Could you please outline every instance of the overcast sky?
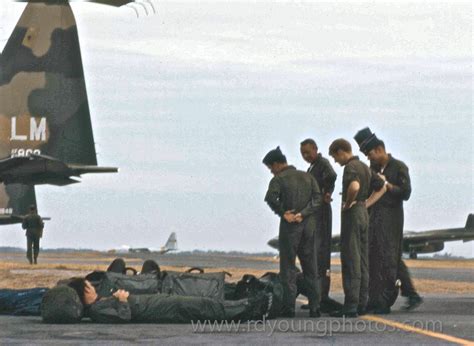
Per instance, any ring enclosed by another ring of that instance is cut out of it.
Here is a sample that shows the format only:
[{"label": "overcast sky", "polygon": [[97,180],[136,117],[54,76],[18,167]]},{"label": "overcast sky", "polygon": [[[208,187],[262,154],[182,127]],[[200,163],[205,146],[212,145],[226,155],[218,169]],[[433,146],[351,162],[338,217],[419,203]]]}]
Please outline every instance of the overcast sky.
[{"label": "overcast sky", "polygon": [[[267,240],[277,235],[278,219],[262,201],[271,176],[261,160],[267,151],[279,145],[291,163],[304,171],[308,167],[299,154],[299,142],[308,137],[315,138],[324,156],[332,140],[341,137],[351,139],[359,129],[368,126],[386,143],[388,151],[409,165],[413,187],[412,197],[405,205],[405,230],[424,230],[464,226],[468,213],[474,212],[473,169],[472,3],[468,2],[330,2],[175,2],[153,1],[157,14],[146,16],[143,7],[138,7],[139,19],[132,8],[115,9],[95,4],[72,4],[78,27],[99,164],[120,166],[120,174],[84,177],[82,184],[66,187],[37,187],[40,214],[52,217],[45,230],[42,246],[109,249],[124,246],[159,248],[171,232],[177,232],[180,250],[204,249],[268,251]],[[25,5],[2,0],[0,11],[0,49],[4,45]],[[1,227],[0,245],[25,247],[24,233],[18,226]],[[334,166],[339,176],[333,206],[334,216],[333,233],[339,234],[340,197],[342,168]],[[446,243],[448,253],[474,257],[474,243]]]}]

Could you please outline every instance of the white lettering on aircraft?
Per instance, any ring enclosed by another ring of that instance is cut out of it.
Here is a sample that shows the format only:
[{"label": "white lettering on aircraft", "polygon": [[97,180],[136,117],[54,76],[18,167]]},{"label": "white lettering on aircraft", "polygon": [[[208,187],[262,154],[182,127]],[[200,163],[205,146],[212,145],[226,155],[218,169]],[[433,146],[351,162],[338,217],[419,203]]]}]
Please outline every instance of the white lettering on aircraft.
[{"label": "white lettering on aircraft", "polygon": [[27,149],[19,148],[21,149],[16,148],[11,150],[11,157],[24,157],[32,155],[30,154],[41,155],[41,150],[39,149]]},{"label": "white lettering on aircraft", "polygon": [[11,208],[0,208],[0,214],[3,215],[7,214],[9,215],[13,213],[13,209]]},{"label": "white lettering on aircraft", "polygon": [[10,140],[15,141],[28,141],[26,140],[35,141],[41,141],[45,142],[47,140],[46,135],[46,129],[47,125],[45,117],[40,118],[39,125],[34,117],[30,117],[30,124],[29,139],[27,134],[21,134],[17,133],[17,117],[11,117],[11,136]]}]

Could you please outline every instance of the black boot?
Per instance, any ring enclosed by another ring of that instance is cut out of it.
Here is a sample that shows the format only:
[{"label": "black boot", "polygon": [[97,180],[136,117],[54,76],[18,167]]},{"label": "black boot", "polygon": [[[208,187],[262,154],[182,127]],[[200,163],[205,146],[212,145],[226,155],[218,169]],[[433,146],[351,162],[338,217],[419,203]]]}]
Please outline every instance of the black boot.
[{"label": "black boot", "polygon": [[158,276],[160,276],[160,268],[159,266],[154,260],[148,259],[143,264],[140,274],[155,274]]},{"label": "black boot", "polygon": [[37,263],[37,258],[35,256],[34,261],[35,266]]},{"label": "black boot", "polygon": [[321,312],[324,313],[330,313],[338,310],[342,310],[343,306],[344,305],[340,303],[328,297],[328,298],[321,300],[320,307]]},{"label": "black boot", "polygon": [[419,307],[423,302],[423,300],[418,294],[414,294],[416,295],[409,296],[407,302],[407,303],[402,309],[406,311],[410,311],[415,309]]},{"label": "black boot", "polygon": [[332,317],[338,317],[353,318],[358,317],[358,314],[356,310],[355,311],[342,309],[342,310],[335,311],[330,313],[329,315]]},{"label": "black boot", "polygon": [[107,269],[108,272],[112,272],[116,273],[125,274],[126,272],[126,265],[124,259],[120,258],[115,258],[117,259],[114,259]]}]

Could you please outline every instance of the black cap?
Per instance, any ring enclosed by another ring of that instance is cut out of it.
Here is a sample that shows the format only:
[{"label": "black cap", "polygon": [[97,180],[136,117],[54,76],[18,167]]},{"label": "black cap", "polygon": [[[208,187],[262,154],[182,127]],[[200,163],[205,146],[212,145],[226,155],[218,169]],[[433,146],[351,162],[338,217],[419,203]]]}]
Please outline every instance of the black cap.
[{"label": "black cap", "polygon": [[262,161],[265,165],[271,165],[276,162],[283,163],[287,163],[286,158],[281,151],[279,145],[277,148],[270,151],[266,154]]},{"label": "black cap", "polygon": [[366,155],[373,149],[383,143],[382,141],[378,139],[374,132],[373,134],[368,126],[366,127],[357,132],[354,138],[358,144],[361,152],[362,152]]}]

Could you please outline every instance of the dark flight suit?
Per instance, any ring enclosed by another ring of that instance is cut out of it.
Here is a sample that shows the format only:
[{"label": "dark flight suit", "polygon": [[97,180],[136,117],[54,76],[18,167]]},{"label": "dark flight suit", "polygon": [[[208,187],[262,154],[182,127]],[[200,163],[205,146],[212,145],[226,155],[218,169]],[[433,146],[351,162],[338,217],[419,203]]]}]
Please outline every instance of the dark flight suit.
[{"label": "dark flight suit", "polygon": [[41,217],[37,214],[30,214],[25,217],[22,224],[22,228],[26,230],[27,244],[27,257],[30,263],[37,263],[37,258],[39,254],[40,238],[42,237],[44,224]]},{"label": "dark flight suit", "polygon": [[[332,240],[332,211],[331,204],[323,202],[316,215],[317,229],[315,240],[316,239],[316,250],[318,261],[319,276],[321,285],[321,301],[323,302],[329,298],[330,282],[331,238]],[[319,153],[316,159],[309,168],[308,171],[317,181],[323,197],[325,193],[333,193],[335,186],[337,175],[328,160]]]},{"label": "dark flight suit", "polygon": [[[371,165],[372,170],[376,173],[383,174],[388,182],[394,185],[393,189],[385,193],[370,209],[370,223],[369,232],[370,244],[369,251],[370,285],[369,291],[370,301],[370,306],[375,308],[386,309],[390,307],[395,301],[398,294],[398,290],[396,284],[401,263],[403,235],[404,212],[403,211],[403,201],[409,199],[411,192],[411,187],[409,174],[407,166],[403,162],[395,159],[389,154],[389,160],[385,168],[383,168],[375,164]],[[404,277],[405,285],[410,285],[408,270],[406,270]],[[408,283],[406,277],[408,277]]]},{"label": "dark flight suit", "polygon": [[351,182],[356,181],[360,183],[360,188],[356,198],[357,203],[347,210],[341,212],[341,268],[342,272],[343,288],[345,296],[343,311],[352,313],[356,313],[358,309],[363,310],[366,306],[368,298],[369,273],[368,270],[368,235],[369,219],[367,210],[365,206],[365,201],[368,197],[371,180],[371,173],[369,167],[360,161],[358,157],[354,155],[344,167],[342,201],[346,201],[348,188]]},{"label": "dark flight suit", "polygon": [[[296,255],[299,258],[305,280],[305,285],[309,293],[308,299],[310,310],[314,311],[319,309],[320,297],[320,288],[318,276],[317,259],[315,252],[314,240],[316,227],[316,213],[321,204],[321,195],[317,182],[310,174],[296,170],[294,166],[289,166],[271,179],[265,200],[273,211],[281,217],[279,231],[280,275],[284,290],[284,296],[285,314],[294,315],[297,289],[296,282]],[[287,223],[283,217],[284,213],[289,210],[295,210],[295,213],[301,213],[303,217],[302,223]]]},{"label": "dark flight suit", "polygon": [[136,295],[130,294],[127,302],[121,302],[114,297],[100,299],[86,308],[86,313],[93,322],[104,323],[122,323],[126,322],[145,323],[187,323],[201,321],[219,321],[238,320],[242,321],[253,320],[261,320],[268,311],[268,299],[264,293],[251,298],[232,301],[224,301],[203,297],[157,294],[150,294]]}]

